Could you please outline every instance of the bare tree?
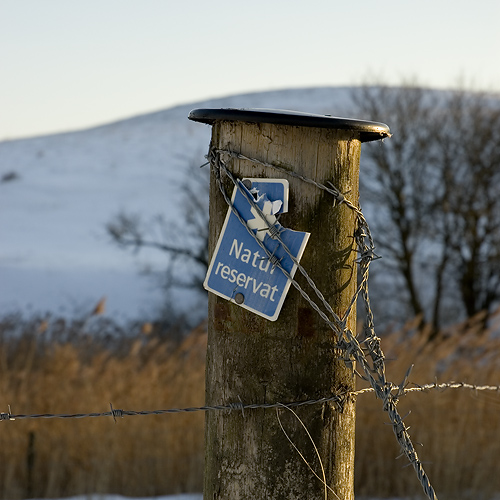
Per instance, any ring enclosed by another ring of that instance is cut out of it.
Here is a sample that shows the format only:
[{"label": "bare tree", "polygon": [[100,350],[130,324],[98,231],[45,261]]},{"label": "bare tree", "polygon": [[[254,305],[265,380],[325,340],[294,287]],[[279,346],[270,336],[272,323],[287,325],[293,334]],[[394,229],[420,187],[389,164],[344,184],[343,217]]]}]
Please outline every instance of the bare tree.
[{"label": "bare tree", "polygon": [[357,89],[353,95],[359,112],[366,117],[374,117],[390,125],[393,136],[381,146],[377,144],[367,145],[362,160],[360,180],[363,199],[368,203],[377,244],[384,258],[381,264],[390,276],[389,281],[399,281],[404,292],[404,306],[413,315],[422,317],[426,313],[419,284],[419,258],[428,233],[427,221],[429,217],[429,210],[435,195],[429,187],[429,179],[433,174],[430,169],[429,154],[427,147],[431,133],[429,123],[433,121],[431,97],[423,88],[409,86],[400,88],[380,86]]},{"label": "bare tree", "polygon": [[353,95],[359,112],[367,118],[383,121],[390,125],[394,136],[382,146],[367,144],[362,161],[361,190],[370,210],[376,242],[384,258],[384,272],[391,273],[405,292],[395,295],[394,300],[437,330],[446,319],[446,312],[459,306],[462,313],[470,317],[484,310],[490,312],[493,305],[500,297],[500,197],[500,123],[499,100],[471,92],[437,92],[413,86],[391,87],[382,86],[357,89]]},{"label": "bare tree", "polygon": [[461,296],[462,303],[469,318],[484,310],[489,314],[500,297],[500,101],[485,94],[461,92],[456,92],[450,98],[442,120],[443,124],[437,132],[435,164],[438,168],[441,176],[440,183],[441,191],[440,230],[446,238],[445,245],[450,257],[450,266]]},{"label": "bare tree", "polygon": [[144,249],[150,248],[164,253],[166,257],[162,286],[167,290],[177,287],[186,288],[203,291],[202,285],[208,265],[208,172],[200,171],[199,166],[191,164],[187,171],[186,180],[178,187],[182,193],[183,217],[182,221],[176,221],[162,214],[158,214],[146,221],[140,214],[124,212],[119,213],[106,225],[106,229],[113,242],[121,248],[139,252]]}]

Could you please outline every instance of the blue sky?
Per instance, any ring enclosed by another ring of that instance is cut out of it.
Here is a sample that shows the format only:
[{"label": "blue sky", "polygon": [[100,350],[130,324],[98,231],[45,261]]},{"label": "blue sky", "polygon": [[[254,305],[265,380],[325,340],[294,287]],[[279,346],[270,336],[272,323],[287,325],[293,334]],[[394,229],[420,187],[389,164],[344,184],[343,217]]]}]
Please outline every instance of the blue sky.
[{"label": "blue sky", "polygon": [[235,0],[0,0],[0,140],[78,129],[202,99],[246,92],[303,86],[347,85],[381,81],[392,84],[416,78],[420,84],[440,88],[457,86],[460,79],[470,86],[500,92],[500,4],[498,0],[455,1],[435,0],[338,1],[334,0],[288,0],[239,2]]}]

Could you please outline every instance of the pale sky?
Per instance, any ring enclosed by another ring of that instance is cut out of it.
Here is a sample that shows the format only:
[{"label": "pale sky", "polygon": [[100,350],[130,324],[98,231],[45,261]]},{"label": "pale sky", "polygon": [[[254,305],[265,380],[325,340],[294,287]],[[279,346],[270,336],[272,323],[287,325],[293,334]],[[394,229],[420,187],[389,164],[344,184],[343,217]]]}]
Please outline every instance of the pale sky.
[{"label": "pale sky", "polygon": [[392,84],[416,78],[420,84],[440,88],[456,86],[460,79],[477,88],[500,91],[500,0],[418,0],[343,0],[253,0],[248,2],[221,0],[0,0],[0,140],[80,129],[207,98],[247,92],[306,86],[352,85],[382,81]]}]

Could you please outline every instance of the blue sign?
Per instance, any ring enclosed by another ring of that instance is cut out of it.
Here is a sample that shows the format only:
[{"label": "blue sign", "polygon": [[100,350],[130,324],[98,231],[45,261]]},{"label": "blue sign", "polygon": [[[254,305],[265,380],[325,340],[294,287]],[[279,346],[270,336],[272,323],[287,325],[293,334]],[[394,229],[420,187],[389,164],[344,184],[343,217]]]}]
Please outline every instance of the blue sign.
[{"label": "blue sign", "polygon": [[206,289],[272,321],[277,319],[289,288],[291,281],[277,265],[273,264],[266,253],[256,240],[260,241],[282,268],[293,277],[297,267],[280,242],[271,236],[268,225],[244,195],[253,199],[264,215],[268,223],[279,231],[280,238],[297,261],[301,258],[309,237],[309,233],[299,232],[284,228],[277,221],[276,215],[288,211],[288,181],[284,179],[246,179],[233,190],[232,203],[248,227],[255,234],[255,238],[240,221],[229,207],[204,283]]}]

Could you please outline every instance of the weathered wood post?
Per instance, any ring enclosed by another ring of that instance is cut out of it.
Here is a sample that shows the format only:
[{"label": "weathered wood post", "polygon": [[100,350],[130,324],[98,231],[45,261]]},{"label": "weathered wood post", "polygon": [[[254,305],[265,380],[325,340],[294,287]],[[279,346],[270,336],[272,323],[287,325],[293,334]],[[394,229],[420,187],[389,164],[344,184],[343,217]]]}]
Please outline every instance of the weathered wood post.
[{"label": "weathered wood post", "polygon": [[[298,418],[303,422],[319,452],[328,486],[343,500],[353,500],[355,403],[353,397],[345,399],[341,409],[334,402],[313,404],[295,408],[296,416],[286,409],[255,409],[207,412],[205,434],[205,500],[270,499],[304,500],[325,498],[325,487],[308,466],[322,479],[322,470],[312,444]],[[339,357],[333,332],[297,291],[291,286],[277,321],[270,321],[214,294],[209,294],[208,346],[206,376],[206,405],[214,405],[289,402],[314,400],[353,390],[355,385],[353,374]],[[329,181],[354,203],[358,203],[358,177],[361,142],[383,138],[388,135],[388,127],[384,124],[300,113],[265,110],[202,109],[191,111],[190,119],[212,125],[211,148],[240,154],[274,165],[324,184]],[[356,288],[356,255],[353,237],[356,220],[355,213],[344,204],[336,204],[332,196],[313,185],[257,162],[226,155],[225,160],[233,175],[239,178],[286,178],[289,182],[289,210],[279,218],[283,227],[311,233],[301,263],[337,314],[341,317],[348,308]],[[216,182],[212,180],[210,191],[210,232],[209,251],[213,254],[228,208]],[[230,197],[234,187],[228,178],[223,176],[224,185]],[[348,320],[348,328],[356,331],[354,309]],[[298,271],[294,277],[305,290],[308,286]],[[305,456],[303,461],[290,442]],[[329,490],[327,498],[336,498]]]}]

